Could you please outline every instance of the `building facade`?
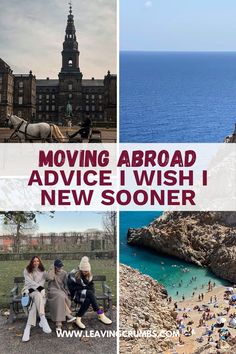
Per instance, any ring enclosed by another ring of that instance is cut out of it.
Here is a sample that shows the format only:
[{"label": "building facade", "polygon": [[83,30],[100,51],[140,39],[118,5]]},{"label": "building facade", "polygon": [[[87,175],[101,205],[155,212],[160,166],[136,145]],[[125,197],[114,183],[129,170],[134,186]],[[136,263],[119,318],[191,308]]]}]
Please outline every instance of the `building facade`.
[{"label": "building facade", "polygon": [[[72,250],[80,249],[85,251],[104,250],[110,250],[114,247],[111,241],[107,236],[105,232],[97,230],[92,232],[78,232],[74,231],[72,232],[50,233],[39,233],[36,235],[21,235],[20,244],[20,250],[44,250],[65,251],[69,249]],[[15,239],[15,235],[0,235],[0,251],[8,253],[14,251]]]},{"label": "building facade", "polygon": [[105,125],[116,126],[116,98],[117,94],[116,75],[112,75],[109,70],[103,79],[83,79],[83,75],[80,69],[78,42],[77,42],[75,25],[71,5],[70,5],[62,51],[62,66],[57,79],[36,79],[30,70],[29,75],[21,74],[15,75],[7,63],[0,59],[0,126],[5,120],[6,115],[13,113],[25,119],[30,122],[50,122],[61,125],[65,125],[70,121],[77,126],[88,114],[92,122],[98,125]]}]

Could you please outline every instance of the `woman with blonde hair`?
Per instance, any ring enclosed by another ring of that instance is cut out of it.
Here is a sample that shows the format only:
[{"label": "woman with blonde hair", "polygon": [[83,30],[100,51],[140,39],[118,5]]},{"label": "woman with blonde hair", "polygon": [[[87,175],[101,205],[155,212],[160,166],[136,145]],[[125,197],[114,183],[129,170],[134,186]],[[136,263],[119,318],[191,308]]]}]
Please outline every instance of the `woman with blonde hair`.
[{"label": "woman with blonde hair", "polygon": [[30,338],[30,334],[31,326],[36,326],[36,316],[38,311],[40,318],[39,325],[45,333],[52,333],[51,329],[48,324],[47,320],[45,316],[45,312],[46,296],[44,286],[47,276],[47,272],[46,272],[41,260],[38,256],[34,256],[24,271],[25,284],[23,292],[28,293],[32,301],[32,305],[29,310],[27,322],[22,339],[23,342],[27,342]]},{"label": "woman with blonde hair", "polygon": [[89,258],[85,256],[81,259],[78,270],[74,270],[68,274],[68,287],[70,291],[72,299],[77,303],[81,305],[76,315],[76,325],[81,329],[85,329],[85,325],[83,324],[81,320],[83,316],[91,305],[93,309],[97,314],[100,321],[107,325],[113,323],[110,319],[106,317],[103,310],[99,306],[95,294],[95,290],[92,273],[91,272],[91,266],[89,262]]}]

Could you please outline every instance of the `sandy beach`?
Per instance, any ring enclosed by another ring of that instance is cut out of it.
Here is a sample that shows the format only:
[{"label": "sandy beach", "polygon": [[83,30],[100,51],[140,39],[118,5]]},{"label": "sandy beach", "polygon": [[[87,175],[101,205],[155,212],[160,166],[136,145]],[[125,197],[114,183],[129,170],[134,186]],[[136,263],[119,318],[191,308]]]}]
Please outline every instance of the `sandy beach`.
[{"label": "sandy beach", "polygon": [[[201,353],[216,353],[216,343],[219,339],[219,330],[223,333],[227,333],[228,329],[232,338],[236,337],[236,329],[229,327],[230,314],[232,316],[236,311],[236,305],[230,307],[229,311],[227,313],[227,309],[229,306],[229,300],[224,299],[226,287],[221,287],[214,287],[209,291],[203,293],[203,300],[199,298],[199,294],[194,295],[192,298],[177,302],[177,310],[179,322],[182,329],[182,333],[180,337],[183,344],[179,343],[180,339],[178,338],[174,339],[175,347],[171,350],[165,352],[165,354],[172,354],[176,353],[181,354],[193,354],[198,349],[207,346],[205,350]],[[219,317],[223,318],[224,323],[221,328],[219,327],[212,327],[212,325],[216,324]],[[222,345],[225,349],[230,348],[226,341],[222,340]],[[192,335],[186,337],[187,326],[188,330],[192,327]],[[208,319],[207,317],[201,325],[199,322],[204,315],[205,317],[209,311]],[[201,307],[201,311],[194,309],[197,306]],[[207,308],[208,306],[208,311],[203,311],[202,309]],[[212,335],[208,335],[212,329]],[[173,299],[171,304],[175,305]],[[236,293],[236,289],[234,289],[234,293]],[[201,342],[197,341],[201,338]],[[207,307],[202,306],[207,304]],[[232,294],[228,296],[231,298]]]}]

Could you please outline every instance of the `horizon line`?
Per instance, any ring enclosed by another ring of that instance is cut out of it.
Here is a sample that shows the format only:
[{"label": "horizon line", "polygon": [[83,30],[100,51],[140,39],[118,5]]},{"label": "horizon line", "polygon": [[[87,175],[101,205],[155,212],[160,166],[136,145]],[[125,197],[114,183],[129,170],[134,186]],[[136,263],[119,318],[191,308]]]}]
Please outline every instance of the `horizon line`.
[{"label": "horizon line", "polygon": [[236,49],[234,50],[149,50],[133,49],[135,50],[129,49],[120,49],[119,52],[146,52],[151,53],[149,52],[158,53],[156,52],[161,53],[236,53]]}]

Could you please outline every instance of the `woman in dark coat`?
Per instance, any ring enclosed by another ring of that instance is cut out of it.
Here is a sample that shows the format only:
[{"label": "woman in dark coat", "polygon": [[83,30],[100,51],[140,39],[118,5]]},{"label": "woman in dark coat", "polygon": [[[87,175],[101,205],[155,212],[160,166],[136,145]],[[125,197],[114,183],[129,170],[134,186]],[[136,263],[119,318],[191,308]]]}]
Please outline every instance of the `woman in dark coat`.
[{"label": "woman in dark coat", "polygon": [[113,322],[108,318],[106,317],[103,310],[99,306],[95,294],[95,289],[93,279],[91,272],[91,268],[88,257],[84,256],[86,257],[82,257],[78,270],[74,270],[68,274],[68,288],[70,292],[72,298],[76,303],[81,305],[76,315],[76,323],[79,328],[85,329],[85,325],[82,323],[81,319],[88,309],[90,304],[96,313],[97,311],[98,319],[105,324],[110,324]]}]

